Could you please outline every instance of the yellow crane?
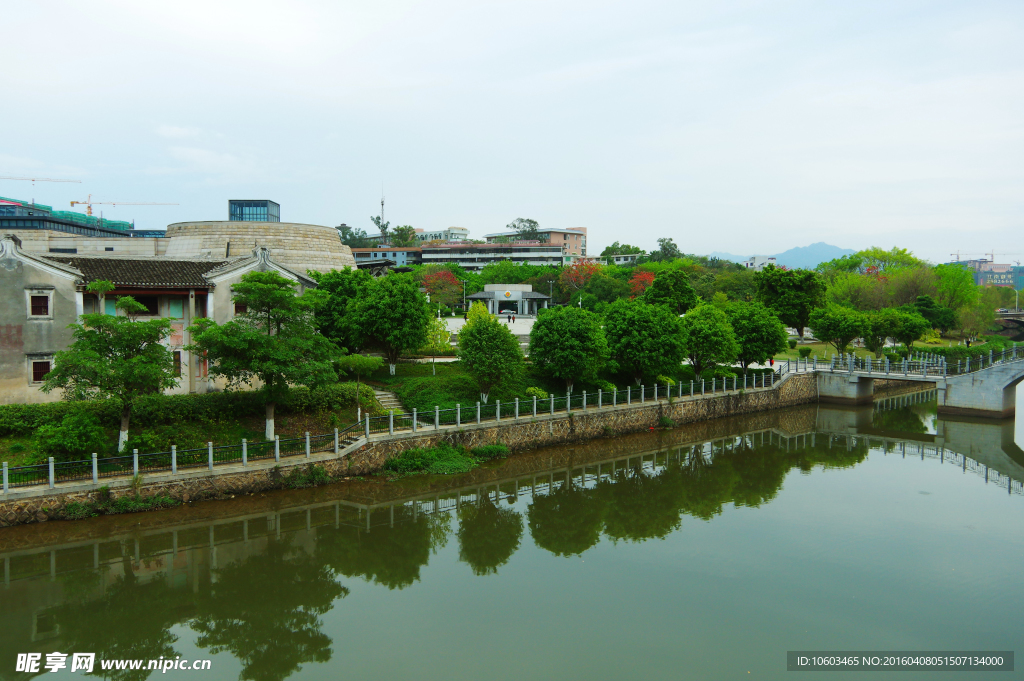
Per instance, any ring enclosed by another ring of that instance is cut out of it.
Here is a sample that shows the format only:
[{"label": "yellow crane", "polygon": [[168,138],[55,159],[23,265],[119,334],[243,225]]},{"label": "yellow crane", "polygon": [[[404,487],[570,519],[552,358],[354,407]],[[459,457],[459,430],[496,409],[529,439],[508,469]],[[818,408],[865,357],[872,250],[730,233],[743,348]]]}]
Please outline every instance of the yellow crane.
[{"label": "yellow crane", "polygon": [[176,203],[135,202],[128,202],[112,201],[108,202],[92,201],[90,193],[85,201],[70,201],[71,208],[77,205],[85,205],[87,208],[87,215],[92,216],[92,205],[109,205],[113,206],[124,205],[180,205]]},{"label": "yellow crane", "polygon": [[36,177],[37,178],[30,177],[0,176],[0,180],[23,181],[31,181],[34,187],[35,182],[39,181],[44,182],[71,183],[81,183],[81,180],[48,178]]}]

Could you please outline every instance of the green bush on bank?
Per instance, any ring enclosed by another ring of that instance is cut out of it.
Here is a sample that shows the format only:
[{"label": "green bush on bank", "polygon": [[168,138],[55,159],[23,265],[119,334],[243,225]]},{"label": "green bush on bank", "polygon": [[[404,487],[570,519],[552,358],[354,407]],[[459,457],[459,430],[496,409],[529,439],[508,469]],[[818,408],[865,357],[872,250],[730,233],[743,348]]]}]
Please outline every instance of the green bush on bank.
[{"label": "green bush on bank", "polygon": [[926,353],[944,357],[948,363],[953,363],[971,358],[988,357],[991,350],[994,355],[999,355],[1005,350],[1009,351],[1014,347],[1018,348],[1018,355],[1021,355],[1024,348],[1024,343],[1017,343],[1000,336],[984,336],[982,342],[969,347],[965,345],[946,347],[930,347],[925,350]]},{"label": "green bush on bank", "polygon": [[[264,417],[263,395],[254,391],[226,391],[217,393],[177,395],[153,395],[140,400],[133,412],[133,428],[189,423],[212,423],[223,421],[225,417]],[[120,408],[113,400],[88,400],[82,401],[8,405],[0,406],[0,436],[29,434],[45,426],[59,427],[66,422],[64,417],[90,415],[103,427],[114,428],[119,426]],[[338,383],[321,389],[294,388],[277,408],[279,414],[335,411],[355,404],[356,383]],[[363,404],[375,404],[373,389],[363,383],[359,388]]]},{"label": "green bush on bank", "polygon": [[385,462],[382,468],[386,471],[397,475],[427,474],[450,475],[468,472],[484,461],[496,458],[503,458],[510,453],[505,445],[488,445],[468,450],[463,447],[443,443],[431,448],[415,448],[407,450]]}]

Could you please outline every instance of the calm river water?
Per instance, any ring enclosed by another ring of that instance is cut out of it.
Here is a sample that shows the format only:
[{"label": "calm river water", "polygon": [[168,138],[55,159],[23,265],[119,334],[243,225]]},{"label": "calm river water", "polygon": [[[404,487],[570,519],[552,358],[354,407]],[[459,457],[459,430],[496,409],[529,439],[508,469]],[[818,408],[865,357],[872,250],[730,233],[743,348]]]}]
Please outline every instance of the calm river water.
[{"label": "calm river water", "polygon": [[[28,678],[15,670],[17,653],[94,652],[101,659],[210,659],[210,671],[169,671],[165,676],[210,679],[787,679],[786,650],[1013,650],[1024,638],[1024,455],[1013,423],[937,420],[929,392],[877,402],[875,408],[842,409],[813,406],[526,453],[456,478],[345,482],[326,487],[197,504],[172,511],[0,529],[5,582],[0,595],[0,678]],[[160,672],[106,672],[117,679],[160,678]],[[961,674],[932,674],[929,678],[972,678]],[[875,673],[872,678],[905,678],[897,673]]]}]

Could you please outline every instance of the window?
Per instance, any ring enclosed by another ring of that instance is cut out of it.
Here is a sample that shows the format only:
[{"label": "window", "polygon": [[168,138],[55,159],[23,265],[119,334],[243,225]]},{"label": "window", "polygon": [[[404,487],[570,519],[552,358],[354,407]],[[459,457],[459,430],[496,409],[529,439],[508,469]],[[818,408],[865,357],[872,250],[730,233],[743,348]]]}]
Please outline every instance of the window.
[{"label": "window", "polygon": [[234,305],[234,315],[237,316],[246,314],[247,310],[247,304],[235,302]]},{"label": "window", "polygon": [[145,312],[140,314],[152,316],[157,316],[159,312],[158,300],[157,296],[133,296],[135,300],[146,308]]},{"label": "window", "polygon": [[184,315],[184,298],[170,298],[168,301],[168,316],[173,319],[183,319]]},{"label": "window", "polygon": [[31,315],[34,316],[49,316],[49,295],[33,295],[30,297]]},{"label": "window", "polygon": [[41,383],[44,381],[45,377],[51,370],[51,362],[48,360],[35,360],[31,362],[32,376],[32,383]]},{"label": "window", "polygon": [[105,247],[105,249],[103,250],[110,252],[114,251],[114,247]]},{"label": "window", "polygon": [[173,351],[173,359],[174,377],[181,377],[182,364],[181,351]]}]

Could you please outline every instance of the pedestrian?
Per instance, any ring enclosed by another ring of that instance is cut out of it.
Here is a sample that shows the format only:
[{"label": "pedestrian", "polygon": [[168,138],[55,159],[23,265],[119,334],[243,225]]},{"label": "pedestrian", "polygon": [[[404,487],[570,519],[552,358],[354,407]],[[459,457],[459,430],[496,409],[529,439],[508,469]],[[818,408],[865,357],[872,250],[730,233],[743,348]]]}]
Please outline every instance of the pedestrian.
[{"label": "pedestrian", "polygon": [[512,320],[512,317],[510,313],[508,313],[507,316],[507,323],[510,324]]},{"label": "pedestrian", "polygon": [[512,317],[512,322],[515,323],[515,314],[513,314]]},{"label": "pedestrian", "polygon": [[770,358],[770,366],[773,367],[774,367],[774,358]]}]

